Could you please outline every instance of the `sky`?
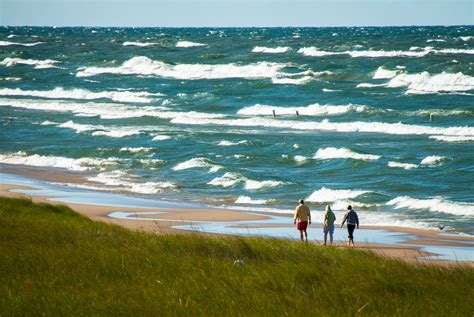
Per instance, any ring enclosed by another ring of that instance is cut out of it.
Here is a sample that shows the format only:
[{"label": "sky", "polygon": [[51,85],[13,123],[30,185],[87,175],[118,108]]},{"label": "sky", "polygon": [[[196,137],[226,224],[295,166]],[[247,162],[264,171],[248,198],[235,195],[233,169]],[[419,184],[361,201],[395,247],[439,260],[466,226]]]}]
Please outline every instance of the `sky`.
[{"label": "sky", "polygon": [[0,26],[94,26],[149,27],[240,27],[317,26],[382,26],[405,25],[474,25],[474,0],[323,0],[118,0],[0,0]]}]

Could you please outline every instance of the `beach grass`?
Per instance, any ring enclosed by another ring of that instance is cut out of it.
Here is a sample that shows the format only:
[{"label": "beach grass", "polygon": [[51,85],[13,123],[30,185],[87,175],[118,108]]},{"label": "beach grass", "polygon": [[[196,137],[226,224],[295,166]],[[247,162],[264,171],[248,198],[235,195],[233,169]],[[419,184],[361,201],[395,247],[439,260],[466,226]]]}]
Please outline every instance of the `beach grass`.
[{"label": "beach grass", "polygon": [[356,316],[360,315],[383,316],[473,316],[474,270],[458,265],[449,266],[414,264],[379,256],[367,251],[333,248],[276,239],[232,237],[214,237],[196,234],[184,235],[160,235],[131,231],[118,226],[93,221],[64,206],[34,203],[24,199],[0,198],[0,316],[76,315],[223,316]]}]

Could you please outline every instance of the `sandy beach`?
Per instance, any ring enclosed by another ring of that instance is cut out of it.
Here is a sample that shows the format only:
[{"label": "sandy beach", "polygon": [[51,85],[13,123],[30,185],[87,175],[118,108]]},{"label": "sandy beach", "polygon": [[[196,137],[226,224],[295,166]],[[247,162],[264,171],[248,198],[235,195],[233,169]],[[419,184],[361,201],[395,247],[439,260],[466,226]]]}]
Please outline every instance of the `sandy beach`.
[{"label": "sandy beach", "polygon": [[[11,175],[21,175],[37,180],[34,186],[3,183],[0,179],[0,196],[22,198],[27,198],[39,203],[64,204],[95,221],[100,221],[119,225],[129,229],[151,232],[159,234],[185,234],[194,233],[214,235],[231,234],[251,236],[259,235],[297,239],[298,234],[294,227],[290,215],[285,217],[248,212],[243,208],[239,210],[220,209],[182,206],[163,206],[157,203],[156,207],[148,206],[127,206],[117,205],[112,197],[108,203],[102,202],[98,204],[92,200],[86,203],[79,203],[68,201],[67,195],[44,195],[41,189],[46,181],[58,183],[67,179],[68,183],[75,182],[80,183],[84,181],[81,175],[71,175],[58,171],[47,171],[35,169],[17,169],[9,167],[0,170]],[[360,226],[360,232],[365,232],[365,239],[357,241],[356,234],[356,248],[369,250],[378,254],[419,263],[434,263],[448,265],[459,263],[474,267],[474,261],[462,259],[455,262],[451,259],[439,260],[435,251],[440,248],[457,248],[466,253],[472,252],[473,246],[473,239],[469,236],[444,234],[440,231],[398,227],[376,226]],[[335,235],[335,247],[347,247],[344,240]],[[322,230],[322,224],[314,223],[310,228],[318,233]],[[309,238],[313,238],[312,243],[322,244],[321,239],[312,237],[311,230]],[[337,229],[341,237],[345,235],[345,229]]]}]

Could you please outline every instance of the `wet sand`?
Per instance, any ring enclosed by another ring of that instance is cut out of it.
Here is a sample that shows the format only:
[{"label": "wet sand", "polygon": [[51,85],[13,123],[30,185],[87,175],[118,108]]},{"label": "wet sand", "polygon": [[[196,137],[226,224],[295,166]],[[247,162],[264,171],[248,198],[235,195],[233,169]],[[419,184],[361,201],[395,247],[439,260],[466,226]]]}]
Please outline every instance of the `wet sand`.
[{"label": "wet sand", "polygon": [[[269,219],[269,216],[242,211],[222,209],[176,208],[163,207],[153,208],[105,206],[100,205],[51,201],[57,196],[50,196],[31,194],[39,189],[27,186],[7,184],[0,184],[0,196],[20,198],[28,198],[35,202],[41,203],[64,204],[95,221],[100,221],[119,225],[132,230],[144,231],[162,234],[184,234],[195,233],[217,235],[209,232],[176,229],[176,227],[199,225],[199,223],[223,223],[260,221]],[[472,248],[473,237],[457,235],[439,235],[443,232],[410,228],[370,226],[361,226],[361,229],[372,230],[382,230],[393,233],[408,234],[416,238],[404,240],[402,244],[385,244],[361,242],[356,244],[356,249],[369,250],[380,255],[392,257],[418,263],[453,265],[461,264],[474,268],[474,262],[458,262],[442,260],[428,260],[423,257],[435,255],[421,250],[420,245],[429,246],[447,246]],[[63,172],[49,174],[43,171],[28,171],[19,174],[34,178],[60,182],[65,180]],[[252,228],[295,229],[292,225],[292,219],[288,216],[288,224],[245,224],[234,223],[231,227]],[[115,212],[130,213],[127,217],[111,217],[110,214]],[[342,248],[348,247],[345,243],[338,241],[332,246]],[[81,177],[74,175],[66,180],[81,182]],[[0,171],[15,174],[13,170],[4,168]],[[14,190],[26,191],[32,195],[13,191]],[[321,224],[313,224],[312,227],[321,228]],[[294,237],[296,240],[298,235],[296,231]],[[321,244],[321,240],[314,243]]]}]

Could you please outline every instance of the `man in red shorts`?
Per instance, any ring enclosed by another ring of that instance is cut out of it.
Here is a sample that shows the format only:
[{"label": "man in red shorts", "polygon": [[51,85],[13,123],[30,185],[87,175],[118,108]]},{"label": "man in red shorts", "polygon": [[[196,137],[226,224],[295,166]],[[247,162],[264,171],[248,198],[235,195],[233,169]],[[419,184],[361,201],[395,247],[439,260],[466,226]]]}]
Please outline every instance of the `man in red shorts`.
[{"label": "man in red shorts", "polygon": [[307,228],[308,224],[311,224],[311,216],[310,211],[308,207],[304,205],[304,201],[300,200],[298,205],[295,210],[294,217],[294,223],[295,225],[298,220],[297,228],[300,232],[300,237],[301,241],[304,241],[303,237],[303,233],[304,234],[306,242],[307,242]]}]

